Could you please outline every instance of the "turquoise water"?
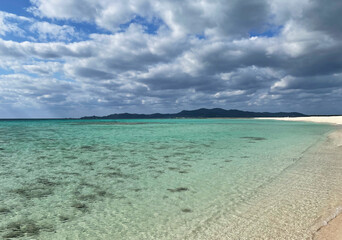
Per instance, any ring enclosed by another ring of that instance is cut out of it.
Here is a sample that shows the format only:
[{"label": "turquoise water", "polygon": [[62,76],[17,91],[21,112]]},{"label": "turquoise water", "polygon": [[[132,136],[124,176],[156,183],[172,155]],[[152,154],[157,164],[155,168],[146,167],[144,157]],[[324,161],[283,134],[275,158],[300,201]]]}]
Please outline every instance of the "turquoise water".
[{"label": "turquoise water", "polygon": [[[206,223],[212,225],[223,216],[234,213],[238,216],[239,209],[263,188],[276,179],[286,169],[297,161],[306,149],[321,139],[324,134],[333,129],[331,126],[307,123],[273,121],[269,120],[185,119],[173,120],[124,120],[120,121],[100,120],[64,120],[0,121],[0,234],[3,238],[24,239],[190,239],[199,234]],[[232,234],[238,238],[244,226],[237,226]]]}]

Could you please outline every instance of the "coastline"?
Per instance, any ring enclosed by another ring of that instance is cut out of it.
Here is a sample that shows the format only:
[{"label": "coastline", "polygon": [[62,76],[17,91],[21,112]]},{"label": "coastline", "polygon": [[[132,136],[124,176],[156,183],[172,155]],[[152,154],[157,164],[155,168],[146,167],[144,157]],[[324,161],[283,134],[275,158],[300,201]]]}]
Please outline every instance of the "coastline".
[{"label": "coastline", "polygon": [[325,225],[316,232],[313,239],[316,240],[341,240],[342,238],[342,214],[339,214]]},{"label": "coastline", "polygon": [[[319,219],[315,227],[313,227],[317,229],[313,233],[312,240],[342,240],[342,210],[341,206],[335,206],[331,210],[331,208],[326,211],[331,213],[330,214],[322,215],[322,218]],[[324,123],[336,125],[341,126],[342,124],[342,116],[333,116],[329,117],[297,117],[289,118],[291,117],[281,118],[255,118],[258,119],[265,119],[287,121],[298,121],[320,123]],[[332,148],[339,149],[342,147],[342,131],[340,127],[338,129],[328,135],[328,142],[330,142]],[[342,199],[340,199],[341,204],[342,203]]]},{"label": "coastline", "polygon": [[254,118],[257,119],[272,120],[291,121],[312,122],[317,123],[324,123],[336,125],[342,125],[342,116],[329,116],[325,117],[321,116],[310,116],[308,117],[276,117],[258,118]]},{"label": "coastline", "polygon": [[[334,204],[332,209],[330,209],[330,215],[327,216],[323,222],[317,229],[314,233],[312,239],[315,240],[342,240],[342,198],[338,199],[338,205]],[[340,157],[342,153],[342,127],[337,127],[339,128],[328,135],[328,141],[331,145],[332,152],[335,148],[336,152],[334,154],[338,153]],[[342,118],[336,118],[338,119],[333,119],[328,123],[332,123],[341,126],[341,122]],[[337,161],[341,158],[337,157]],[[340,168],[339,171],[340,173],[342,171]]]}]

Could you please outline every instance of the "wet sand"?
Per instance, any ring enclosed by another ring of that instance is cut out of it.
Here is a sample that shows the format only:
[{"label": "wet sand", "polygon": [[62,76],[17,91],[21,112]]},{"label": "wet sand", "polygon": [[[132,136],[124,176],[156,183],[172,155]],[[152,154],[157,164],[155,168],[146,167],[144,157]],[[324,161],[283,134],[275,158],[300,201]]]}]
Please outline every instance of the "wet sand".
[{"label": "wet sand", "polygon": [[314,240],[342,240],[342,216],[341,214],[339,215],[328,223],[327,225],[318,230],[314,237]]},{"label": "wet sand", "polygon": [[[336,211],[338,212],[332,213],[331,219],[328,219],[326,225],[319,227],[313,236],[313,240],[342,240],[342,215],[341,211]],[[320,123],[327,123],[337,125],[342,125],[342,116],[332,116],[330,117],[305,117],[283,118],[258,118],[261,119],[268,119],[288,121],[300,121]],[[333,146],[337,147],[339,150],[342,146],[342,131],[340,130],[334,132],[330,134],[330,139],[329,139]],[[337,206],[336,209],[341,206]],[[339,200],[342,202],[342,199]]]}]

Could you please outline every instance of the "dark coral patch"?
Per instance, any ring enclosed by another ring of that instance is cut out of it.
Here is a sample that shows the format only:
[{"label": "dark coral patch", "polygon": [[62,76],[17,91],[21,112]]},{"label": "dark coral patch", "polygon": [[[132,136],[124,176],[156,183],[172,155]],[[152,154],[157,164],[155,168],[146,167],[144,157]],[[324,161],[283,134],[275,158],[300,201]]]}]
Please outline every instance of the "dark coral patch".
[{"label": "dark coral patch", "polygon": [[192,210],[188,208],[184,208],[180,210],[185,213],[189,213],[193,211]]},{"label": "dark coral patch", "polygon": [[257,141],[262,141],[267,139],[263,137],[240,137],[243,139],[247,139]]},{"label": "dark coral patch", "polygon": [[172,171],[178,171],[180,169],[177,167],[169,167],[168,169]]},{"label": "dark coral patch", "polygon": [[81,146],[81,149],[89,149],[87,150],[93,149],[93,147],[88,145],[83,145],[85,146]]},{"label": "dark coral patch", "polygon": [[8,208],[0,207],[0,214],[9,214],[11,212]]},{"label": "dark coral patch", "polygon": [[91,202],[96,200],[96,195],[92,194],[80,194],[82,195],[77,195],[76,197],[78,200]]},{"label": "dark coral patch", "polygon": [[190,190],[186,187],[178,187],[180,188],[171,189],[167,189],[168,191],[173,192],[182,192]]},{"label": "dark coral patch", "polygon": [[42,185],[50,187],[54,187],[58,185],[60,185],[60,183],[51,181],[49,179],[43,178],[38,178],[37,181],[38,184],[42,184]]},{"label": "dark coral patch", "polygon": [[20,221],[9,223],[6,227],[6,228],[8,231],[3,237],[6,239],[23,237],[26,236],[34,236],[39,234],[41,230],[43,230],[45,229],[37,225],[34,221],[30,220],[22,220]]},{"label": "dark coral patch", "polygon": [[41,198],[46,197],[52,194],[53,194],[53,190],[51,188],[44,186],[29,186],[26,188],[21,188],[13,190],[11,191],[14,193],[19,194],[19,195],[28,199],[37,198]]},{"label": "dark coral patch", "polygon": [[59,215],[59,220],[62,222],[66,222],[70,220],[70,217],[68,216],[61,215],[60,217]]},{"label": "dark coral patch", "polygon": [[97,191],[97,195],[101,197],[103,197],[107,195],[107,192],[103,190],[99,190],[101,191]]},{"label": "dark coral patch", "polygon": [[79,202],[75,202],[71,205],[72,207],[84,212],[87,211],[88,208],[86,204]]}]

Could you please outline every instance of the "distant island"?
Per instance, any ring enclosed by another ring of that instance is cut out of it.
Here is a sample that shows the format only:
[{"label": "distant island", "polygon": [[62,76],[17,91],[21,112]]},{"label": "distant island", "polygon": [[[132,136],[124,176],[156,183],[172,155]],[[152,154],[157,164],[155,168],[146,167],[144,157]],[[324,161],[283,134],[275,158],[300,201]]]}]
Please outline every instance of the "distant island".
[{"label": "distant island", "polygon": [[278,112],[274,113],[266,112],[253,112],[237,110],[233,109],[227,110],[219,108],[208,109],[204,108],[193,110],[184,110],[180,112],[171,114],[163,114],[159,113],[149,114],[137,114],[127,113],[111,114],[107,116],[85,116],[80,119],[161,119],[182,118],[243,118],[266,117],[299,117],[308,116],[301,113],[295,112]]}]

